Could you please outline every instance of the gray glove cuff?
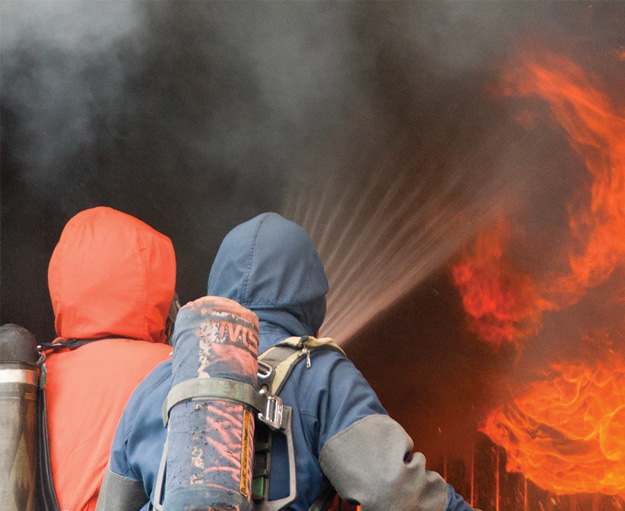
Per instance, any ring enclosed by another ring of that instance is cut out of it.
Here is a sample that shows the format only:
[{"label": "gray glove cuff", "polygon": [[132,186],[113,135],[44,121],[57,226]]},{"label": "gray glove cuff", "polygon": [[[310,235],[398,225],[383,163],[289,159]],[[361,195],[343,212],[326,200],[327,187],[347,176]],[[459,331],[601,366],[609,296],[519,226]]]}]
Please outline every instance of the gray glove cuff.
[{"label": "gray glove cuff", "polygon": [[377,511],[390,508],[394,511],[445,511],[447,504],[447,485],[441,476],[425,470],[425,457],[420,453],[416,453],[409,459],[405,460],[413,447],[413,442],[402,427],[397,422],[385,415],[371,415],[358,421],[329,439],[323,447],[320,456],[321,468],[342,498],[360,503],[362,511]]},{"label": "gray glove cuff", "polygon": [[96,511],[138,511],[141,507],[147,503],[149,499],[145,493],[143,486],[139,481],[122,476],[113,472],[107,467],[103,484],[101,488],[96,508]]}]

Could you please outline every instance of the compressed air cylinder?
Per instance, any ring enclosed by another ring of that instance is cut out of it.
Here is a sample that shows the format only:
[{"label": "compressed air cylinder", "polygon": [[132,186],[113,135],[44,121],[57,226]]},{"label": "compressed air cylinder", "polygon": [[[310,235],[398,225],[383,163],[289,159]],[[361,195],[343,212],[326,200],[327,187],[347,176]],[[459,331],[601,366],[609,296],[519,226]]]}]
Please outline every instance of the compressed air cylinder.
[{"label": "compressed air cylinder", "polygon": [[[248,511],[252,509],[251,492],[253,456],[254,416],[249,406],[236,402],[217,399],[198,399],[177,404],[171,409],[169,418],[168,447],[165,492],[163,511]],[[172,388],[178,383],[195,378],[224,378],[256,386],[258,339],[258,321],[255,315],[235,302],[224,298],[204,297],[184,306],[178,313],[173,334]]]},{"label": "compressed air cylinder", "polygon": [[37,365],[38,355],[35,338],[28,330],[13,324],[0,325],[0,503],[3,511],[33,511],[35,507],[35,489],[37,440],[37,396],[39,373]]}]

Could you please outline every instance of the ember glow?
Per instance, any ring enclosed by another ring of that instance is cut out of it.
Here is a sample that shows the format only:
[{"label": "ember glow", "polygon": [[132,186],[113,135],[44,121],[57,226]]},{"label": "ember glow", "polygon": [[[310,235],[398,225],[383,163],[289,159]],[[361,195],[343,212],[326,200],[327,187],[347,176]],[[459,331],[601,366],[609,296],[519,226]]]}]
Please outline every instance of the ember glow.
[{"label": "ember glow", "polygon": [[[611,106],[611,100],[595,86],[593,78],[580,67],[562,56],[544,53],[538,60],[524,56],[521,66],[503,74],[504,94],[542,99],[546,101],[557,124],[567,134],[570,146],[585,164],[590,180],[568,203],[569,231],[561,236],[568,241],[555,248],[553,256],[566,262],[559,272],[530,277],[516,269],[515,261],[505,251],[510,229],[502,219],[493,231],[482,233],[451,268],[454,280],[461,294],[470,328],[483,340],[497,346],[504,342],[514,343],[522,352],[529,339],[540,343],[541,319],[547,311],[557,315],[579,302],[594,289],[610,280],[625,261],[625,116]],[[591,356],[581,356],[573,360],[546,361],[546,369],[531,383],[522,387],[511,385],[509,402],[490,414],[482,430],[507,452],[507,470],[521,473],[540,487],[558,494],[600,493],[625,497],[625,358],[617,348],[622,336],[618,331],[623,318],[616,318],[611,338],[598,343]],[[604,297],[609,304],[619,301],[623,296]],[[523,123],[530,130],[532,123]],[[605,325],[608,332],[614,325]]]}]

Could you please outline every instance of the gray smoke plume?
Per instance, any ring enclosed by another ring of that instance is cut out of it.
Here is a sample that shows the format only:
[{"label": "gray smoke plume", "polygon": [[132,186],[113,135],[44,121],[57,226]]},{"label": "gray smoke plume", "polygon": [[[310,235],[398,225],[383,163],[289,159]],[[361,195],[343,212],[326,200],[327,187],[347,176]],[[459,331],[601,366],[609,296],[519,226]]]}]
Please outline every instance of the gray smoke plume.
[{"label": "gray smoke plume", "polygon": [[[305,224],[317,243],[336,240],[344,224],[359,232],[372,225],[373,208],[352,219],[350,215],[366,190],[372,202],[392,183],[400,181],[423,213],[404,242],[435,254],[395,298],[444,263],[462,241],[478,230],[500,203],[519,204],[518,193],[542,188],[536,161],[559,144],[548,137],[530,136],[508,119],[508,106],[489,97],[487,84],[494,82],[501,62],[510,56],[519,40],[533,30],[553,38],[590,31],[587,4],[552,2],[249,2],[179,1],[95,2],[87,0],[28,2],[1,0],[0,10],[2,169],[2,320],[22,323],[47,337],[51,336],[51,313],[45,285],[47,262],[64,223],[79,210],[104,203],[137,216],[173,238],[179,260],[178,285],[183,301],[203,294],[211,262],[222,236],[236,224],[264,210],[278,210]],[[435,224],[431,219],[442,211],[473,219],[467,224]],[[591,13],[603,23],[615,15],[602,6]],[[325,210],[305,217],[303,205],[323,203]],[[451,243],[437,243],[451,225],[459,236]],[[366,188],[383,171],[386,176],[378,190]],[[385,241],[396,226],[392,221],[378,238]],[[329,268],[333,287],[346,284]],[[315,218],[324,229],[306,223]],[[346,330],[357,331],[363,319]],[[438,208],[443,200],[454,208]],[[339,258],[349,250],[338,247]]]},{"label": "gray smoke plume", "polygon": [[[81,209],[105,203],[140,217],[173,238],[179,257],[179,289],[184,300],[203,294],[212,258],[223,235],[236,224],[264,210],[280,210],[286,183],[293,175],[311,173],[316,155],[328,152],[326,170],[332,173],[336,156],[324,146],[348,124],[344,116],[357,109],[370,120],[365,101],[353,96],[357,84],[346,87],[353,64],[360,62],[344,13],[323,4],[185,2],[103,2],[76,1],[29,4],[2,1],[2,130],[4,150],[2,154],[3,244],[11,249],[3,251],[3,319],[20,322],[50,337],[51,316],[45,288],[47,260],[66,220]],[[16,271],[24,265],[31,269],[27,272]]]},{"label": "gray smoke plume", "polygon": [[[0,5],[1,13],[2,89],[3,109],[10,112],[10,123],[16,123],[19,133],[4,133],[13,143],[7,148],[21,165],[20,179],[28,182],[42,194],[48,194],[70,178],[71,167],[64,164],[83,148],[93,146],[95,133],[92,127],[93,119],[101,109],[101,98],[115,96],[122,84],[122,71],[120,58],[109,51],[111,45],[136,27],[137,20],[134,4],[125,2],[105,3],[55,1],[31,3],[4,1]],[[97,70],[105,71],[100,77],[96,75]]]}]

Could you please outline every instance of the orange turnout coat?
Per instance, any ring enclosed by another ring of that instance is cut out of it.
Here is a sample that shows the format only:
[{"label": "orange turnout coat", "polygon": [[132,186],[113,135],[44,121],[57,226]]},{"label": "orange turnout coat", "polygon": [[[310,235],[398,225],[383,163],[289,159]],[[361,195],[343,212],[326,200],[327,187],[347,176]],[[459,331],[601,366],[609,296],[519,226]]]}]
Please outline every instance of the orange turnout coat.
[{"label": "orange turnout coat", "polygon": [[49,351],[46,363],[48,374],[46,390],[52,474],[61,510],[74,511],[94,511],[104,475],[115,430],[126,403],[136,386],[156,365],[170,357],[171,347],[166,344],[165,324],[175,288],[176,263],[171,240],[134,217],[109,208],[99,207],[81,212],[71,219],[64,229],[50,261],[48,277],[58,339],[105,339],[92,342],[71,350],[66,348]]}]

